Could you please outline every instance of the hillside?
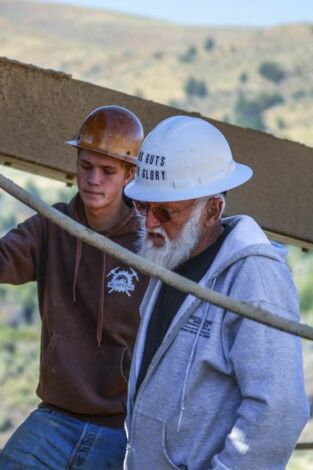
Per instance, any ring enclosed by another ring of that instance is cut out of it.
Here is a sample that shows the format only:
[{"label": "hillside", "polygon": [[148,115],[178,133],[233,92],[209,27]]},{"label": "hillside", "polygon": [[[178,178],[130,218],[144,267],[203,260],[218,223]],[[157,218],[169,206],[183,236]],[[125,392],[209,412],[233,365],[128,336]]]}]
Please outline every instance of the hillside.
[{"label": "hillside", "polygon": [[269,28],[201,27],[189,27],[133,16],[96,10],[52,4],[42,4],[25,0],[2,0],[0,6],[0,54],[25,62],[66,72],[77,78],[128,93],[138,95],[161,103],[172,104],[182,109],[195,110],[213,118],[225,120],[245,126],[266,130],[280,137],[284,137],[313,145],[313,134],[311,128],[313,114],[313,24],[290,24]]},{"label": "hillside", "polygon": [[[46,68],[64,71],[76,78],[166,104],[172,104],[179,108],[200,112],[210,117],[265,130],[278,136],[303,142],[313,147],[313,24],[290,24],[270,28],[190,27],[121,14],[53,4],[42,4],[26,0],[0,0],[0,55]],[[34,284],[20,287],[0,286],[0,400],[2,404],[0,415],[0,448],[22,418],[39,402],[34,392],[38,373],[39,347],[39,324]],[[313,325],[313,252],[305,253],[293,247],[288,258],[301,298],[301,307],[305,321]],[[31,191],[38,192],[48,203],[69,198],[72,193],[61,184],[2,168],[1,171]],[[1,209],[0,234],[28,215],[24,207],[5,194],[0,194]],[[307,392],[313,400],[313,343],[306,341],[305,346],[305,365]],[[313,470],[313,452],[296,452],[287,470]],[[313,440],[313,419],[302,435],[302,440]]]}]

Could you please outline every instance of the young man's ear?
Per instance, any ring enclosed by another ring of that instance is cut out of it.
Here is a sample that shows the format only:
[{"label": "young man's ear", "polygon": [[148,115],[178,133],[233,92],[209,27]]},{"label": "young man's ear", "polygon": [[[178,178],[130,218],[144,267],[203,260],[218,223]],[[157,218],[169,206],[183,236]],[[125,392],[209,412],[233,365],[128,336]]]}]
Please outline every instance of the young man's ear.
[{"label": "young man's ear", "polygon": [[128,163],[125,163],[125,181],[124,185],[128,184],[134,177],[135,171],[136,166]]}]

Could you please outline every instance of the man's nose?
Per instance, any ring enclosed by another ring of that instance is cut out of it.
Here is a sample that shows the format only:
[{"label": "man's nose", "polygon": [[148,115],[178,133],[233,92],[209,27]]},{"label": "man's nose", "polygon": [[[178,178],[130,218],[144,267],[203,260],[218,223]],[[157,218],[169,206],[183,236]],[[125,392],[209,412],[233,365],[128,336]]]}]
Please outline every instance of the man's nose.
[{"label": "man's nose", "polygon": [[148,229],[157,228],[155,227],[160,227],[160,222],[155,216],[153,213],[153,211],[149,208],[147,211],[146,217],[145,224]]},{"label": "man's nose", "polygon": [[97,169],[93,169],[89,174],[88,183],[92,185],[99,185],[101,182],[101,174],[100,170]]}]

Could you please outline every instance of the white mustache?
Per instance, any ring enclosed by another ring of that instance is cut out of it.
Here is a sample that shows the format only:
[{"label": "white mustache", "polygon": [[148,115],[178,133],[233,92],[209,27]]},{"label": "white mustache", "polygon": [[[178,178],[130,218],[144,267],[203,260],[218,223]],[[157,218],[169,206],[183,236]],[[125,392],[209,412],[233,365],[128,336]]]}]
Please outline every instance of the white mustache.
[{"label": "white mustache", "polygon": [[[142,256],[150,261],[168,268],[170,269],[174,269],[179,265],[189,258],[189,256],[199,239],[200,221],[202,206],[194,208],[193,212],[189,219],[182,228],[176,239],[171,241],[162,227],[157,227],[148,229],[142,224],[141,237],[141,244],[138,254]],[[162,247],[155,247],[152,240],[148,238],[149,233],[151,234],[163,236],[166,241]]]},{"label": "white mustache", "polygon": [[166,239],[168,238],[166,232],[161,228],[154,228],[147,230],[146,231],[146,236],[150,234],[153,234],[160,235]]}]

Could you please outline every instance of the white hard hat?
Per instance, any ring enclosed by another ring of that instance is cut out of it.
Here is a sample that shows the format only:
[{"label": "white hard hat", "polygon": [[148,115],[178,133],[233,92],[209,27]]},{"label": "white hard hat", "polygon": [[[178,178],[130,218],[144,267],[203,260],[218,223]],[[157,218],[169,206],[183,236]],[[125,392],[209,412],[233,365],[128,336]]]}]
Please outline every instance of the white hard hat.
[{"label": "white hard hat", "polygon": [[149,202],[167,202],[191,199],[218,194],[236,187],[249,180],[252,175],[252,171],[248,166],[237,163],[233,160],[232,154],[226,138],[216,127],[201,118],[180,115],[170,117],[162,121],[146,136],[141,147],[137,162],[136,178],[125,187],[125,194],[132,199]]}]

